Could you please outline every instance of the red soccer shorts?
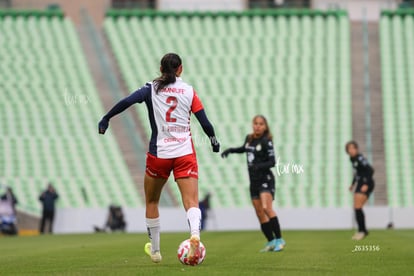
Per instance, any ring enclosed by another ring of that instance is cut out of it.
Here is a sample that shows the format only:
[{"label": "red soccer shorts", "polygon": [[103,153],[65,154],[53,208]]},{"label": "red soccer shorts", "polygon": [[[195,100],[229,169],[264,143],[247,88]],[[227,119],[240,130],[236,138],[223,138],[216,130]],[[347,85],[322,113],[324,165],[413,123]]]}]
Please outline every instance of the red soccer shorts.
[{"label": "red soccer shorts", "polygon": [[175,179],[182,178],[190,177],[198,179],[198,166],[196,157],[195,153],[175,158],[165,159],[159,158],[147,152],[146,167],[146,174],[151,177],[168,179],[169,176],[172,170],[173,171]]}]

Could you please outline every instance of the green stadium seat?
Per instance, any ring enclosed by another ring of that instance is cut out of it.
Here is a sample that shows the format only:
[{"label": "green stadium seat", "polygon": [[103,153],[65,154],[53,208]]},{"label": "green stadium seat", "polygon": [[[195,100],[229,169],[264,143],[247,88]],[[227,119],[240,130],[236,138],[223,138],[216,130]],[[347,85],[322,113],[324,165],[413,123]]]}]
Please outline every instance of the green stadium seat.
[{"label": "green stadium seat", "polygon": [[[96,132],[96,124],[98,119],[104,112],[81,48],[73,23],[69,19],[58,16],[43,15],[41,13],[34,15],[7,15],[0,17],[0,29],[2,44],[0,48],[0,91],[2,136],[0,140],[0,148],[4,154],[0,155],[0,163],[3,169],[2,183],[14,187],[20,203],[18,207],[22,210],[31,213],[38,214],[41,206],[36,198],[50,180],[55,185],[60,196],[59,206],[63,208],[72,207],[106,207],[111,203],[117,203],[126,206],[142,206],[143,201],[138,194],[130,174],[113,135],[109,134],[103,139]],[[83,187],[87,192],[90,201],[85,204],[81,191]],[[76,96],[83,96],[90,100],[82,103]]]},{"label": "green stadium seat", "polygon": [[411,171],[414,164],[413,156],[414,152],[414,115],[413,78],[414,52],[413,48],[414,28],[413,30],[414,18],[414,13],[409,11],[405,15],[396,12],[391,12],[383,13],[380,20],[380,36],[382,71],[383,105],[384,115],[384,135],[387,176],[388,205],[395,207],[410,207],[414,206],[413,198],[414,194],[412,183],[414,179],[414,173]]}]

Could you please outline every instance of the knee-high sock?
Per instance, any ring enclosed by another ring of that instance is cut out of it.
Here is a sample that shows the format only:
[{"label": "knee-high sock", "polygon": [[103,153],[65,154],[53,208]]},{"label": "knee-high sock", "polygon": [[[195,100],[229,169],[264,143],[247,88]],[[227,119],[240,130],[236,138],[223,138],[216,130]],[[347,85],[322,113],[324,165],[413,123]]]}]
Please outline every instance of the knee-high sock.
[{"label": "knee-high sock", "polygon": [[355,209],[355,213],[356,219],[358,226],[358,232],[367,232],[365,224],[365,220],[364,213],[362,209]]},{"label": "knee-high sock", "polygon": [[149,239],[150,237],[152,248],[152,253],[157,252],[155,251],[160,251],[160,222],[159,218],[149,219],[151,218],[146,218],[146,222],[148,233]]},{"label": "knee-high sock", "polygon": [[261,224],[261,229],[264,235],[268,241],[272,241],[274,238],[274,236],[272,232],[272,228],[270,222],[271,221],[264,223]]},{"label": "knee-high sock", "polygon": [[280,239],[282,237],[281,232],[279,221],[277,215],[269,220],[269,222],[272,228],[272,230],[275,235],[276,239]]},{"label": "knee-high sock", "polygon": [[190,229],[190,232],[193,237],[193,235],[200,236],[201,220],[201,212],[199,208],[194,207],[187,209],[187,218]]}]

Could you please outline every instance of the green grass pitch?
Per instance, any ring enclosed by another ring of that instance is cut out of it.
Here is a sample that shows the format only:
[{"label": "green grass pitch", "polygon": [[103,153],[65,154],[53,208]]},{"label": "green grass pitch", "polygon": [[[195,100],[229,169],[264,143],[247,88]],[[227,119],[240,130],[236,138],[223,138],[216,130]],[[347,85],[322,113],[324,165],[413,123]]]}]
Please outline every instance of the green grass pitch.
[{"label": "green grass pitch", "polygon": [[288,245],[283,252],[257,253],[263,245],[264,239],[259,231],[251,232],[207,232],[202,234],[202,240],[207,250],[207,257],[202,265],[191,267],[180,264],[176,256],[176,251],[180,242],[187,238],[188,233],[164,233],[161,237],[161,249],[164,260],[159,264],[153,264],[143,250],[148,237],[144,234],[105,234],[37,236],[33,237],[0,237],[0,275],[153,275],[312,275],[414,275],[414,230],[386,230],[382,231],[372,231],[364,241],[350,241],[352,231],[284,231],[284,237]]}]

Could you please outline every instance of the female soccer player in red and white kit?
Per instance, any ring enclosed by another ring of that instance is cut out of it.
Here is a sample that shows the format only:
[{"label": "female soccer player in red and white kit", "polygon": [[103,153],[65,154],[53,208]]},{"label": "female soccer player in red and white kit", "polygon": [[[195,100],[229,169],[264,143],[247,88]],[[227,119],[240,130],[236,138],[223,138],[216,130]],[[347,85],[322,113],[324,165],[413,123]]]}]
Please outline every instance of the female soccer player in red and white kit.
[{"label": "female soccer player in red and white kit", "polygon": [[152,131],[146,162],[146,172],[144,183],[146,206],[146,223],[151,243],[146,246],[146,251],[150,256],[152,261],[157,263],[161,261],[160,246],[160,223],[158,205],[162,189],[172,170],[180,191],[184,207],[186,211],[191,234],[190,241],[191,245],[188,258],[190,263],[197,263],[200,253],[199,247],[200,239],[200,227],[201,213],[198,207],[198,168],[195,151],[191,137],[190,126],[190,116],[193,112],[210,140],[214,152],[219,152],[219,144],[216,138],[214,130],[205,113],[203,106],[194,89],[180,78],[183,68],[181,59],[177,54],[169,53],[162,58],[160,67],[161,75],[152,82],[147,83],[141,88],[119,102],[103,117],[98,126],[100,134],[104,134],[112,117],[122,112],[133,104],[145,102],[147,107]]},{"label": "female soccer player in red and white kit", "polygon": [[272,139],[272,135],[265,117],[261,115],[258,115],[253,118],[253,132],[246,136],[244,143],[241,147],[235,148],[229,148],[222,153],[222,157],[225,158],[231,153],[246,153],[247,159],[248,170],[250,181],[250,193],[251,199],[261,226],[262,231],[268,241],[264,248],[260,252],[277,251],[281,251],[286,244],[282,236],[278,218],[273,208],[272,203],[275,191],[275,183],[274,176],[270,169],[275,166],[275,157]]}]

